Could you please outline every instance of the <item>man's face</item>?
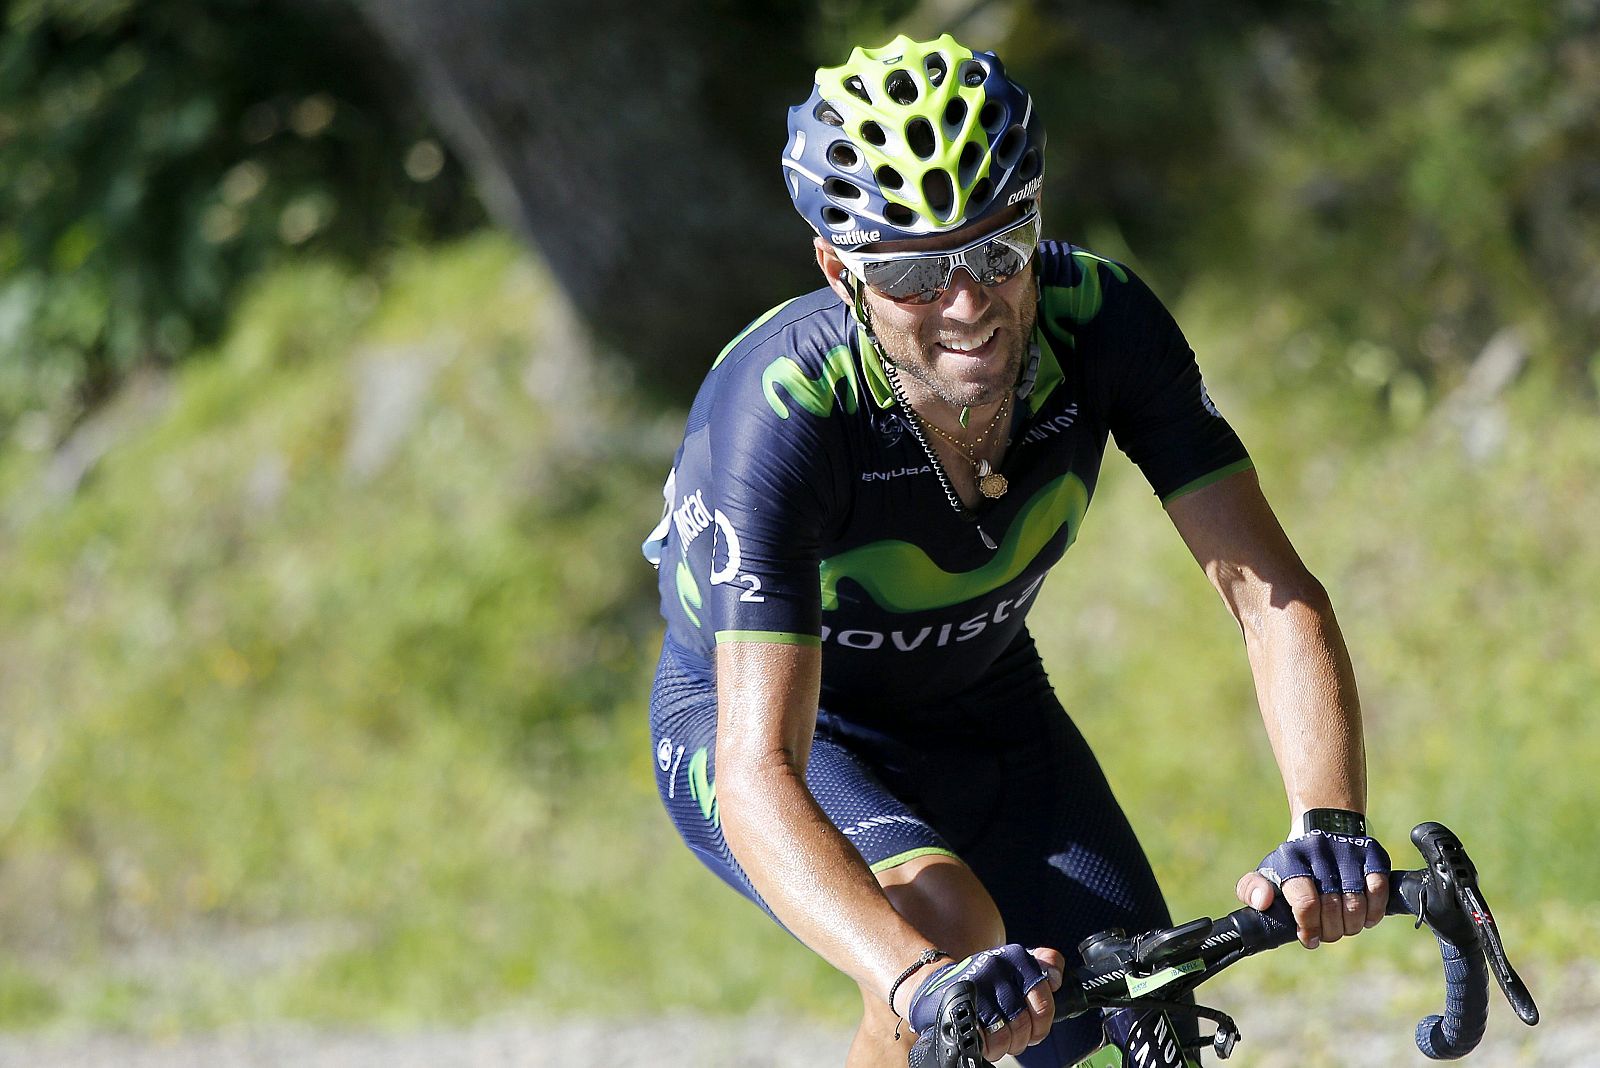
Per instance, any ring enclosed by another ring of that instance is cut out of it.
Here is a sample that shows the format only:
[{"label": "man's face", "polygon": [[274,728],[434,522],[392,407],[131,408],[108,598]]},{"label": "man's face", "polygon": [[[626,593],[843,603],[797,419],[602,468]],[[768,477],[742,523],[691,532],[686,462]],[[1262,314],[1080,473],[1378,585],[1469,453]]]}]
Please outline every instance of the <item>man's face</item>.
[{"label": "man's face", "polygon": [[[919,305],[897,303],[864,286],[868,317],[886,357],[911,380],[904,383],[914,403],[930,395],[956,407],[982,407],[999,401],[1017,382],[1036,319],[1033,261],[1021,274],[995,287],[980,286],[963,267],[956,268],[948,290],[931,303]],[[994,216],[958,231],[927,238],[872,245],[872,252],[937,251],[960,248],[1017,220],[1020,209]],[[845,270],[830,246],[818,239],[818,262],[834,287],[848,301],[838,273]]]}]

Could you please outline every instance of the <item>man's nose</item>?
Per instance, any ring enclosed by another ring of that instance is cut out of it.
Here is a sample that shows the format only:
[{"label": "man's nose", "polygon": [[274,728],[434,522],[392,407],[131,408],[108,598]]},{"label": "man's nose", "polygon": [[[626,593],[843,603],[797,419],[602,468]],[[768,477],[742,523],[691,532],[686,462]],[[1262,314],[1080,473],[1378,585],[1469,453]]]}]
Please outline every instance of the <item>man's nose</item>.
[{"label": "man's nose", "polygon": [[948,288],[942,298],[942,313],[948,318],[966,321],[977,321],[987,310],[991,295],[966,265],[962,264],[955,268]]}]

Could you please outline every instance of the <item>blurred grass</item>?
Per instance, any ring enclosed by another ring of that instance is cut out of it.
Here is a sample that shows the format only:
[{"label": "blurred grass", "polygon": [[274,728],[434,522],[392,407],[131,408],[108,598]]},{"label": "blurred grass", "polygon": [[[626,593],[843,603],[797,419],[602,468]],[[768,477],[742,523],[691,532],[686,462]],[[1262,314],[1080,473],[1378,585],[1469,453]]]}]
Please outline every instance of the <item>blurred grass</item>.
[{"label": "blurred grass", "polygon": [[[1277,334],[1274,324],[1290,321],[1268,301],[1245,308],[1202,290],[1176,309],[1203,361],[1212,395],[1252,450],[1265,490],[1301,555],[1330,591],[1355,664],[1364,704],[1373,826],[1400,868],[1420,864],[1408,831],[1424,819],[1441,821],[1462,835],[1484,876],[1489,899],[1530,982],[1584,956],[1580,947],[1600,933],[1597,856],[1588,846],[1600,807],[1587,770],[1600,755],[1600,724],[1592,713],[1600,682],[1600,555],[1592,532],[1600,527],[1600,422],[1589,399],[1574,396],[1536,359],[1513,391],[1475,406],[1447,402],[1429,414],[1383,413],[1379,383],[1285,384],[1282,353],[1317,340]],[[1228,911],[1234,877],[1253,866],[1287,828],[1289,812],[1258,714],[1238,632],[1132,465],[1113,453],[1080,537],[1030,617],[1058,691],[1100,754],[1180,917]],[[1238,981],[1354,982],[1373,962],[1366,940],[1331,955],[1275,954],[1242,973]],[[1392,923],[1373,941],[1432,998],[1438,963],[1432,943]]]},{"label": "blurred grass", "polygon": [[[540,1013],[780,1008],[843,1021],[855,1006],[854,990],[699,867],[677,842],[655,800],[643,708],[658,635],[652,575],[635,548],[659,514],[659,489],[682,414],[655,412],[620,380],[572,377],[563,311],[545,277],[504,240],[485,236],[442,251],[399,256],[380,280],[314,264],[261,278],[215,359],[184,365],[163,408],[129,410],[118,441],[66,500],[41,491],[48,458],[13,446],[0,455],[0,940],[0,1027],[176,1032],[273,1019],[403,1026],[531,1007]],[[1535,950],[1534,976],[1578,956],[1571,932],[1600,929],[1589,765],[1600,752],[1600,731],[1585,707],[1598,679],[1600,495],[1595,411],[1534,370],[1512,393],[1471,416],[1502,437],[1419,412],[1393,419],[1359,381],[1316,389],[1260,367],[1318,339],[1287,335],[1296,316],[1198,288],[1177,309],[1205,360],[1213,394],[1248,441],[1292,538],[1336,599],[1367,703],[1375,825],[1402,864],[1412,823],[1439,818],[1467,837],[1514,945]],[[1182,916],[1227,909],[1233,879],[1278,841],[1287,818],[1236,633],[1136,472],[1114,454],[1082,535],[1032,615],[1058,690],[1097,747]],[[1381,955],[1411,963],[1433,950],[1391,927]],[[373,403],[389,397],[390,451],[371,445]],[[1352,976],[1373,958],[1341,949],[1314,962]],[[1281,953],[1273,974],[1303,978],[1314,965]]]},{"label": "blurred grass", "polygon": [[[525,996],[551,1007],[583,1006],[612,964],[712,943],[711,921],[677,918],[708,886],[656,870],[666,844],[639,849],[655,813],[642,713],[656,635],[652,575],[635,548],[657,512],[663,456],[555,439],[566,398],[527,380],[551,299],[545,278],[504,241],[487,237],[442,254],[400,260],[375,301],[371,280],[316,266],[263,279],[218,358],[184,367],[167,411],[121,439],[68,503],[39,506],[40,461],[13,454],[3,475],[12,517],[0,603],[7,768],[0,923],[24,964],[0,974],[0,1021],[188,1030],[268,1015],[332,1022],[467,1018]],[[355,415],[385,369],[428,384],[387,464],[365,476],[351,468]],[[672,995],[737,1008],[761,985],[722,967],[696,980],[655,983],[654,1004]],[[591,397],[584,417],[602,438],[650,423],[608,392]]]}]

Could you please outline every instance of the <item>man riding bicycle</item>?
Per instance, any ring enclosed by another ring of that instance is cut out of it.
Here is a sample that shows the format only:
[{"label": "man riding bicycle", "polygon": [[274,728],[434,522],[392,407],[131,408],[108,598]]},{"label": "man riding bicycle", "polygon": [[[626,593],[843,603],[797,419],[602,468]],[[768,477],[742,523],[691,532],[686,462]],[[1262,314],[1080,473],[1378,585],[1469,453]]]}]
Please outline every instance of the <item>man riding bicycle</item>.
[{"label": "man riding bicycle", "polygon": [[667,632],[650,704],[660,794],[681,836],[706,865],[860,985],[864,1013],[847,1061],[852,1067],[904,1065],[912,1030],[927,1028],[952,981],[974,980],[989,1059],[1015,1053],[1027,1068],[1071,1064],[1100,1040],[1099,1020],[1050,1021],[1067,950],[1102,928],[1141,930],[1171,923],[1148,862],[1089,749],[1054,695],[1024,622],[1046,572],[1076,539],[1109,436],[1138,465],[1239,625],[1292,815],[1291,837],[1237,884],[1240,900],[1265,908],[1280,884],[1307,947],[1361,931],[1384,915],[1388,858],[1366,831],[1364,750],[1353,671],[1325,592],[1299,560],[1262,495],[1248,453],[1207,396],[1192,352],[1165,307],[1127,267],[1041,235],[1043,121],[993,53],[974,52],[948,37],[855,50],[843,66],[819,69],[810,99],[791,109],[782,171],[827,285],[757,318],[716,359],[692,407],[646,554],[658,565]]}]

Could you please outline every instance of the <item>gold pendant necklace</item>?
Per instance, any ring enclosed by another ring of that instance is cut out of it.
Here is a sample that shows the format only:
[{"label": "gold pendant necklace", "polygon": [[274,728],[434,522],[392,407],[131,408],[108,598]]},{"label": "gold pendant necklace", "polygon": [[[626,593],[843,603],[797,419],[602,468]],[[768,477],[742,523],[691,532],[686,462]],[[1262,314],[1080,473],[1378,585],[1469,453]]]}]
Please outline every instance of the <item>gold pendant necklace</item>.
[{"label": "gold pendant necklace", "polygon": [[975,454],[977,449],[997,427],[1009,410],[1010,393],[1003,397],[995,416],[972,443],[962,441],[938,427],[919,413],[913,412],[921,424],[957,448],[973,467],[979,493],[987,499],[997,499],[1005,494],[1009,487],[1008,480],[993,468],[988,459],[976,459]]},{"label": "gold pendant necklace", "polygon": [[978,477],[978,487],[980,494],[989,499],[996,499],[1004,495],[1009,488],[1007,479],[999,473],[992,470],[991,466],[987,460],[979,460],[976,466],[976,473]]}]

